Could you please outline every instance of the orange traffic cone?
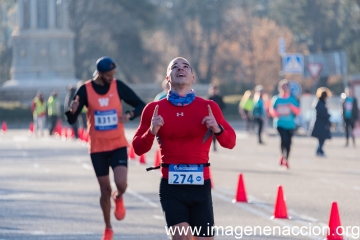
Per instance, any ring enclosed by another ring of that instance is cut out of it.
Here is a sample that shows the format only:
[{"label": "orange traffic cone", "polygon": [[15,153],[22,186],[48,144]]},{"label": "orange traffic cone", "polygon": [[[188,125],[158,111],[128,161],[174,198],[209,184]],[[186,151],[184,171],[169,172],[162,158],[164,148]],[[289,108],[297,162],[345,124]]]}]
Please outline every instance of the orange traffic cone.
[{"label": "orange traffic cone", "polygon": [[29,134],[33,134],[34,132],[34,123],[32,122],[30,122],[29,129]]},{"label": "orange traffic cone", "polygon": [[161,161],[161,153],[159,148],[157,151],[156,149],[155,155],[154,166],[159,166]]},{"label": "orange traffic cone", "polygon": [[2,124],[2,129],[1,129],[4,134],[7,130],[7,125],[5,121],[3,121]]},{"label": "orange traffic cone", "polygon": [[87,130],[84,130],[83,135],[83,142],[84,142],[88,143],[89,141],[89,135]]},{"label": "orange traffic cone", "polygon": [[62,140],[66,140],[68,131],[68,129],[69,128],[65,127],[62,129],[61,136]]},{"label": "orange traffic cone", "polygon": [[343,240],[343,233],[341,225],[340,216],[339,214],[337,202],[333,202],[332,204],[329,222],[329,231],[327,234],[327,240]]},{"label": "orange traffic cone", "polygon": [[62,132],[62,127],[61,120],[59,120],[56,124],[55,128],[54,133],[56,136],[61,136]]},{"label": "orange traffic cone", "polygon": [[146,164],[146,161],[145,154],[143,154],[140,156],[139,163],[142,164]]},{"label": "orange traffic cone", "polygon": [[134,150],[132,145],[130,144],[128,151],[129,159],[134,160],[135,160],[136,157],[135,154]]},{"label": "orange traffic cone", "polygon": [[283,190],[282,186],[279,186],[278,189],[277,197],[275,206],[274,215],[272,218],[282,218],[289,219],[287,211],[286,203],[284,197]]},{"label": "orange traffic cone", "polygon": [[83,141],[83,137],[84,129],[85,128],[79,127],[78,132],[78,136],[79,140]]},{"label": "orange traffic cone", "polygon": [[214,183],[211,171],[211,168],[209,167],[208,166],[209,170],[209,176],[211,183],[211,187],[213,190],[214,186]]},{"label": "orange traffic cone", "polygon": [[232,201],[235,202],[248,202],[247,199],[246,191],[245,188],[243,179],[243,175],[241,174],[240,173],[238,181],[238,185],[237,189],[236,198]]}]

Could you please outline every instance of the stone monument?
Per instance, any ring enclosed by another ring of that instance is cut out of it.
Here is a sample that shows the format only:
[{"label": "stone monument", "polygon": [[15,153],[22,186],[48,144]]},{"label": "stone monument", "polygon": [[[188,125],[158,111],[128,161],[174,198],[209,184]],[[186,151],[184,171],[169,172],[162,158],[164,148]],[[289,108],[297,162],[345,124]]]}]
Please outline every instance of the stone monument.
[{"label": "stone monument", "polygon": [[31,100],[39,90],[43,92],[45,96],[50,94],[53,89],[57,89],[61,95],[64,95],[66,86],[70,84],[76,85],[79,80],[75,80],[74,51],[73,46],[74,34],[69,28],[68,19],[67,0],[18,0],[18,28],[12,33],[13,56],[13,60],[11,72],[11,79],[4,83],[1,91],[4,99],[13,100],[17,100],[24,101]]}]

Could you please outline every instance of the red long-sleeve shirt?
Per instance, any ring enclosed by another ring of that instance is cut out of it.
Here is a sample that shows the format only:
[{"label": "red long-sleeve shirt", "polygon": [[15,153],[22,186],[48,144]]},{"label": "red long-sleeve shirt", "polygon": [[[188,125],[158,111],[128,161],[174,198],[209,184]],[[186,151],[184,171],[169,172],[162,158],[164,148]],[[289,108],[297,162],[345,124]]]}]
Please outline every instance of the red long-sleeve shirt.
[{"label": "red long-sleeve shirt", "polygon": [[[208,137],[203,143],[204,137],[208,130],[206,123],[202,124],[202,120],[208,115],[208,109],[207,105],[210,105],[214,116],[218,124],[222,126],[224,130],[220,135],[215,135],[220,145],[226,148],[233,149],[236,143],[236,135],[234,131],[224,118],[219,107],[215,102],[196,97],[191,104],[184,106],[175,106],[166,99],[149,103],[144,109],[141,117],[141,121],[133,139],[133,147],[137,155],[141,155],[147,152],[151,149],[155,136],[150,131],[151,121],[156,105],[159,105],[158,111],[158,115],[161,115],[164,121],[164,125],[159,130],[157,135],[161,153],[161,162],[169,164],[196,164],[207,163],[209,160],[209,153],[212,137]],[[204,179],[209,179],[209,167],[204,167]],[[164,178],[168,178],[168,168],[162,168],[162,174]]]}]

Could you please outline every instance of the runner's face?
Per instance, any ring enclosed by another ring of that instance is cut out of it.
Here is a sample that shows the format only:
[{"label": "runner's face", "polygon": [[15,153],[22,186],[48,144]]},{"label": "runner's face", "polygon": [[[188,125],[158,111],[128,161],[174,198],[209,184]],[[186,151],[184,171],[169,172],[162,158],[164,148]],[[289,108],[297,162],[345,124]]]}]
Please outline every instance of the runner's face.
[{"label": "runner's face", "polygon": [[288,84],[284,84],[283,86],[282,84],[282,89],[284,93],[289,93],[289,85]]},{"label": "runner's face", "polygon": [[101,73],[99,73],[99,76],[104,85],[111,85],[109,84],[113,81],[115,73],[116,73],[116,70],[114,69],[112,70],[107,72]]},{"label": "runner's face", "polygon": [[177,58],[172,61],[169,64],[167,77],[169,80],[171,84],[180,85],[190,85],[195,82],[194,81],[194,76],[192,72],[191,67],[188,61],[182,58]]}]

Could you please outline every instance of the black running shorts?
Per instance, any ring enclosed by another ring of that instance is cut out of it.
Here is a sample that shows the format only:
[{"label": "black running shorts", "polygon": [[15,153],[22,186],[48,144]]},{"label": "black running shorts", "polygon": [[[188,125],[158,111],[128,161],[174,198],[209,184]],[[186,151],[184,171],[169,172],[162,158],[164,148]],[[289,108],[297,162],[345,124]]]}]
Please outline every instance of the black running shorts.
[{"label": "black running shorts", "polygon": [[92,153],[90,155],[95,172],[97,177],[105,176],[109,175],[109,168],[111,165],[112,169],[113,169],[118,166],[123,166],[127,167],[128,163],[127,147],[123,147],[111,151]]},{"label": "black running shorts", "polygon": [[201,228],[200,233],[193,236],[204,237],[214,236],[213,230],[211,231],[214,224],[214,220],[211,191],[211,184],[210,179],[205,180],[203,185],[176,185],[168,184],[168,179],[162,178],[160,184],[160,191],[159,189],[160,200],[168,228],[169,227],[186,221],[194,230],[194,227]]}]

